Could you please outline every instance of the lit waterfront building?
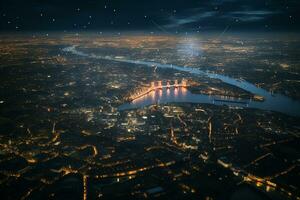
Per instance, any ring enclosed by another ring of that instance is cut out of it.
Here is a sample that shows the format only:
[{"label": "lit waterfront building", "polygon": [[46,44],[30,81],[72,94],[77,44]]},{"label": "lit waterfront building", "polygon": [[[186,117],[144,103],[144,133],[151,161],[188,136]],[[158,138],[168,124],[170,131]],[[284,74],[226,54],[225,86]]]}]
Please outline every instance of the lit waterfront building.
[{"label": "lit waterfront building", "polygon": [[162,87],[162,81],[158,81],[158,88],[161,89]]},{"label": "lit waterfront building", "polygon": [[168,79],[167,83],[167,87],[169,90],[170,86],[170,81]]},{"label": "lit waterfront building", "polygon": [[187,87],[187,80],[186,79],[182,79],[182,83],[181,81],[182,85],[181,83],[182,87]]},{"label": "lit waterfront building", "polygon": [[178,80],[175,80],[174,82],[174,86],[177,87],[178,87]]},{"label": "lit waterfront building", "polygon": [[152,81],[151,84],[151,89],[154,89],[155,87],[155,82]]}]

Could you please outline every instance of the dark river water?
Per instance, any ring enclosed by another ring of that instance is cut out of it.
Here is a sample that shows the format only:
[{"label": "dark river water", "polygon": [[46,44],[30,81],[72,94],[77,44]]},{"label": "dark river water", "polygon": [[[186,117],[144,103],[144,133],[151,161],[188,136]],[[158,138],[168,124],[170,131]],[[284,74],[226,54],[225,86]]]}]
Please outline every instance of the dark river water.
[{"label": "dark river water", "polygon": [[118,108],[121,110],[138,108],[157,103],[187,102],[192,103],[202,103],[218,105],[223,105],[254,108],[265,110],[275,111],[294,116],[300,116],[300,102],[280,94],[272,94],[265,90],[256,86],[253,84],[246,81],[232,78],[224,75],[212,73],[195,68],[166,64],[145,61],[141,61],[105,56],[100,56],[92,54],[88,54],[77,50],[75,45],[63,49],[63,51],[72,53],[73,54],[86,57],[109,60],[120,62],[135,64],[148,67],[158,66],[158,68],[178,70],[179,71],[185,72],[199,76],[205,76],[214,79],[218,79],[225,83],[232,85],[250,92],[264,97],[264,101],[258,101],[244,100],[232,98],[226,98],[218,96],[199,94],[194,94],[183,88],[178,88],[166,89],[154,91],[132,102],[123,104]]}]

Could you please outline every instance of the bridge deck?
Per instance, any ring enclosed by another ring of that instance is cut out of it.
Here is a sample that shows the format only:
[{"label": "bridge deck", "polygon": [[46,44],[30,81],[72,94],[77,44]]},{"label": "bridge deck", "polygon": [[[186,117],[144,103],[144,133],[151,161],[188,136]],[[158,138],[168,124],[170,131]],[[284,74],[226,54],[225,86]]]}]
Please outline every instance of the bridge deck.
[{"label": "bridge deck", "polygon": [[180,87],[186,87],[190,86],[186,84],[185,85],[181,84],[174,85],[174,84],[172,85],[167,85],[155,86],[153,89],[153,87],[142,93],[137,95],[137,96],[129,99],[132,101],[133,101],[142,97],[153,91],[164,88],[168,88],[175,87],[175,88]]}]

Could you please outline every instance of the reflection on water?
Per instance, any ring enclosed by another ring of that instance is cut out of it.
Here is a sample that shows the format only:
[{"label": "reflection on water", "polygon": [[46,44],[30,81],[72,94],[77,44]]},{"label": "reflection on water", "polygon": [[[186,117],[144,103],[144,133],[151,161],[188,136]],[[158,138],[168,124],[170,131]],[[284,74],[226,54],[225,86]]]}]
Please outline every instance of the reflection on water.
[{"label": "reflection on water", "polygon": [[256,108],[258,109],[275,111],[283,113],[294,116],[299,116],[298,108],[294,106],[299,104],[294,100],[295,104],[279,104],[285,102],[274,102],[266,100],[267,101],[254,101],[250,99],[243,99],[231,97],[200,94],[194,94],[184,87],[179,88],[171,88],[169,89],[165,88],[153,91],[129,103],[126,103],[120,106],[119,105],[119,110],[123,110],[139,108],[147,106],[158,103],[164,104],[165,103],[174,103],[178,102],[199,103],[219,105],[226,105],[230,106],[248,108],[246,107],[252,108]]},{"label": "reflection on water", "polygon": [[188,90],[186,88],[182,87],[178,88],[166,88],[154,90],[141,97],[134,100],[130,103],[131,105],[142,106],[147,104],[150,103],[150,104],[163,102],[167,101],[171,101],[179,99],[185,99],[186,95],[188,94]]},{"label": "reflection on water", "polygon": [[132,101],[133,102],[123,104],[118,108],[121,110],[132,109],[146,106],[158,103],[180,102],[201,103],[208,103],[217,105],[221,105],[225,104],[227,105],[247,107],[251,104],[256,103],[249,100],[238,99],[233,97],[219,96],[199,94],[195,94],[191,93],[188,89],[183,87],[177,88],[167,88],[159,89],[152,91],[141,97]]}]

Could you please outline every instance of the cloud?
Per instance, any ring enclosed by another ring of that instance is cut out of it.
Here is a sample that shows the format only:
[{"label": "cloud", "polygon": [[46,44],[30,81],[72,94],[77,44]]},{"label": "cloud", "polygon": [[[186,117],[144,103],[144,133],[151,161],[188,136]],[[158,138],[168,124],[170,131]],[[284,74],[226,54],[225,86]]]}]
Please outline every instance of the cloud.
[{"label": "cloud", "polygon": [[239,21],[247,22],[251,22],[264,20],[269,17],[278,14],[282,13],[277,11],[259,10],[247,10],[245,11],[236,11],[230,12],[224,17],[231,18],[235,18],[241,20]]},{"label": "cloud", "polygon": [[178,27],[184,25],[190,24],[192,23],[201,21],[208,18],[214,17],[217,13],[216,11],[208,11],[206,12],[202,12],[198,14],[196,14],[186,17],[177,17],[171,16],[169,19],[170,23],[164,26],[167,28],[173,28]]},{"label": "cloud", "polygon": [[258,6],[253,6],[257,4],[250,5],[246,4],[237,4],[237,0],[229,0],[223,1],[217,0],[213,0],[210,2],[212,6],[203,5],[200,7],[192,8],[181,11],[181,13],[167,17],[164,21],[168,22],[163,26],[166,28],[190,28],[194,29],[200,26],[204,27],[221,26],[222,28],[222,24],[232,24],[236,20],[243,24],[258,22],[265,20],[272,17],[276,15],[282,14],[282,12],[277,10],[265,10]]}]

